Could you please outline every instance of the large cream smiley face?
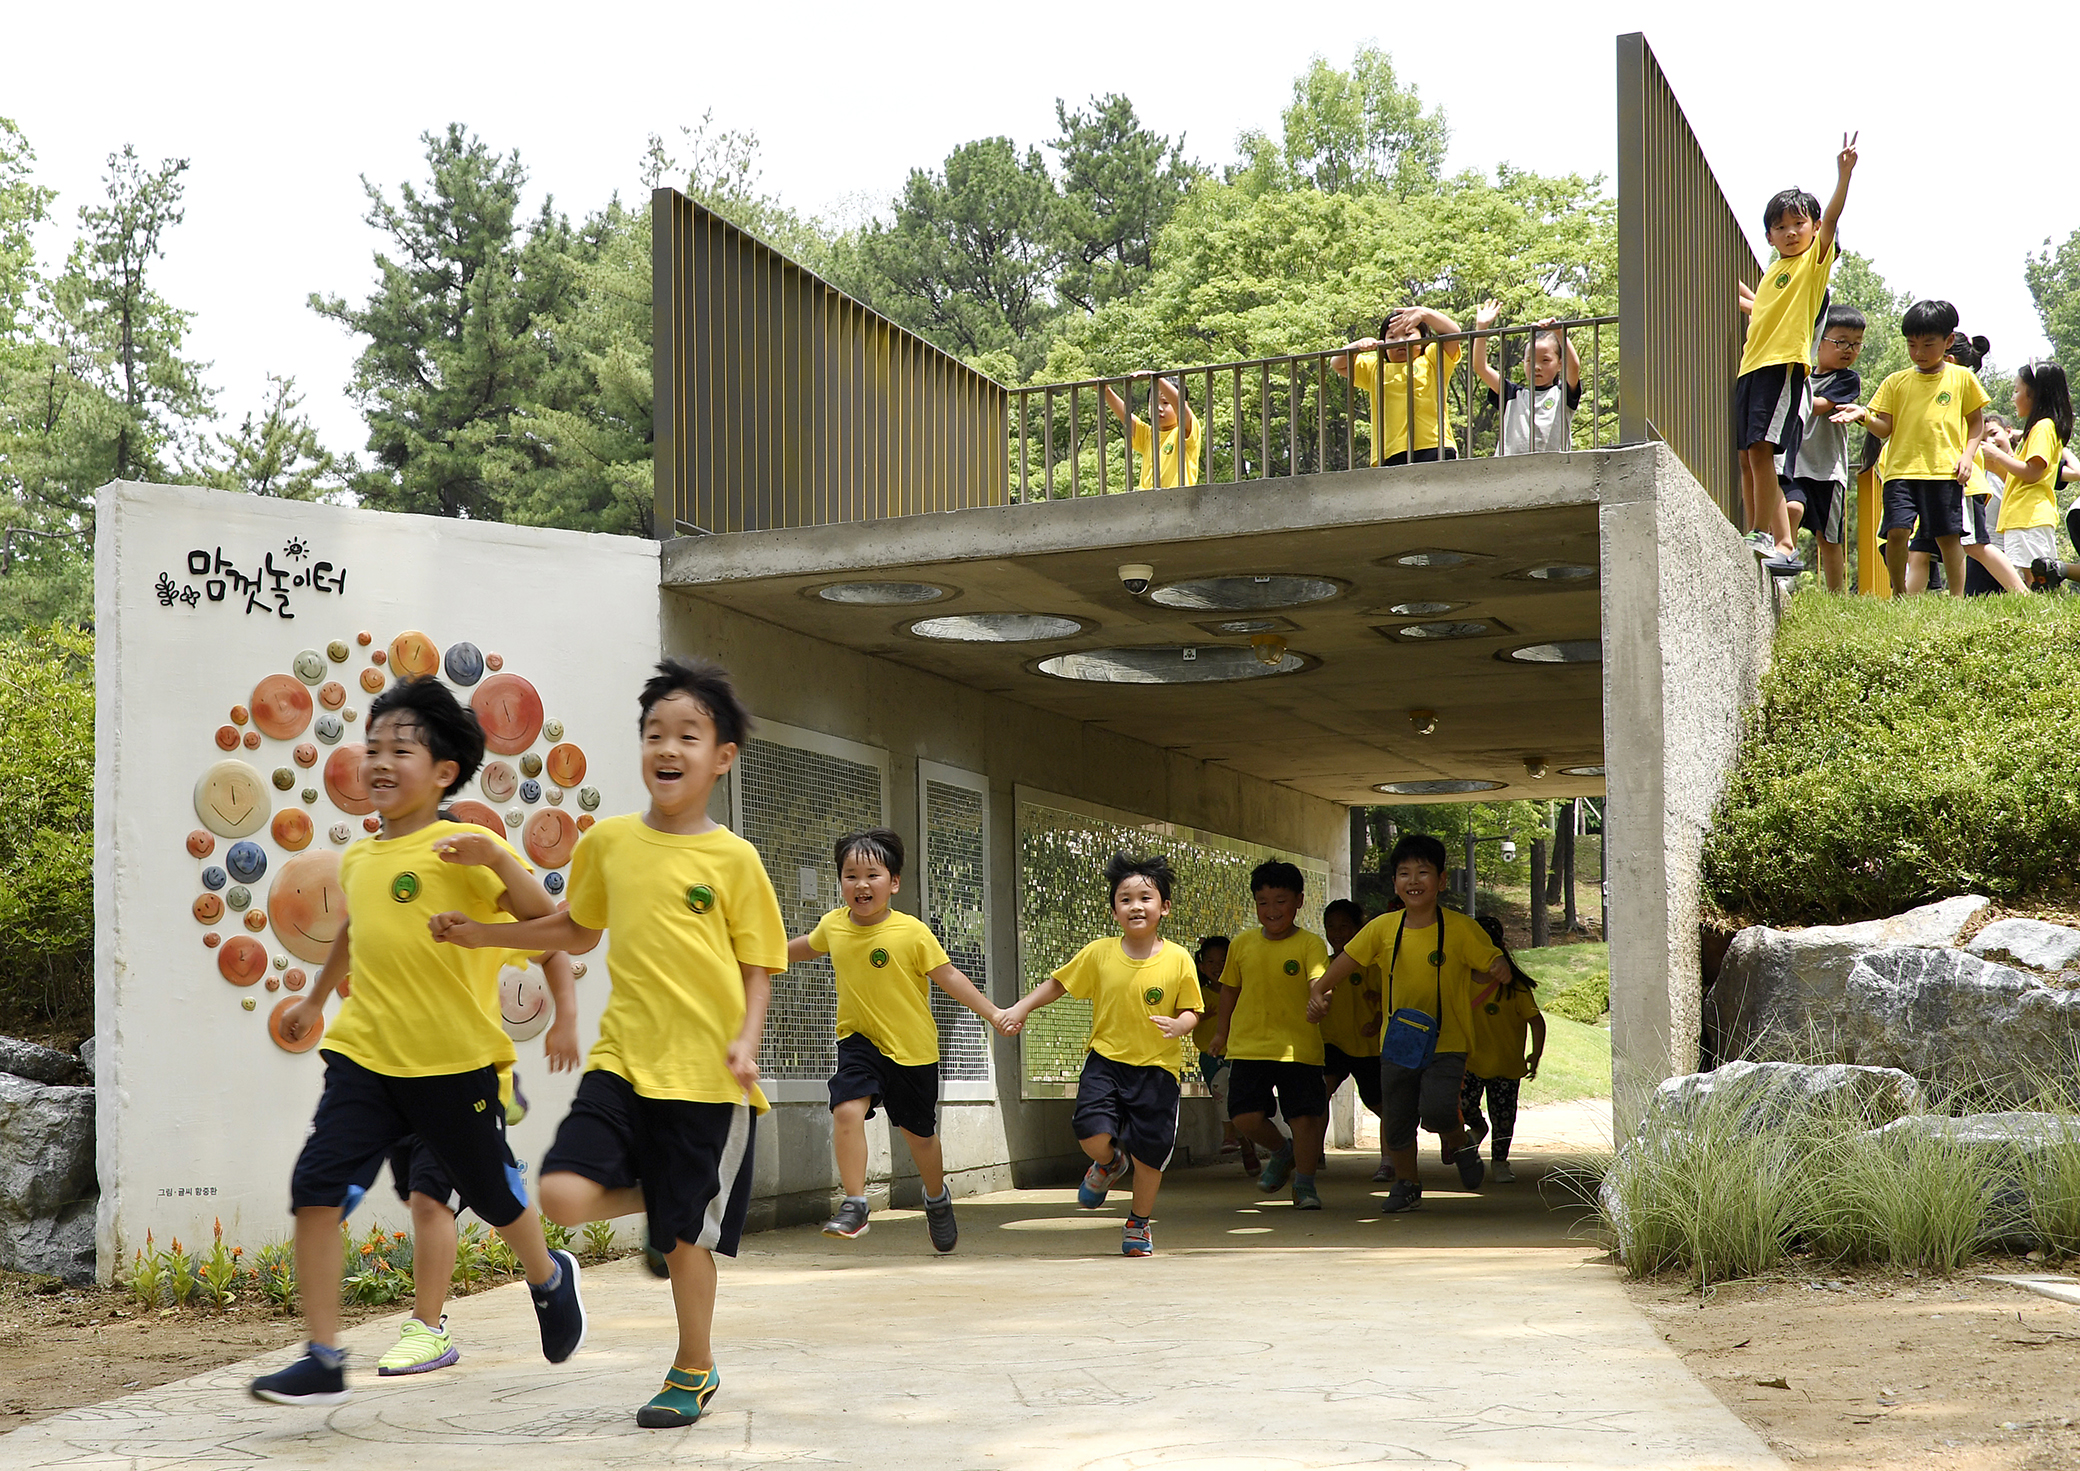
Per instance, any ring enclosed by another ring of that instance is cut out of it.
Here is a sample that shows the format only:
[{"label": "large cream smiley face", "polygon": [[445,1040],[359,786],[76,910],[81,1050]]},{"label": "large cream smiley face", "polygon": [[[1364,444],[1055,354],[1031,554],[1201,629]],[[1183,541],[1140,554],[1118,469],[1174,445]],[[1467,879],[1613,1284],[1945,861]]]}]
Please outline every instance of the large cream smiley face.
[{"label": "large cream smiley face", "polygon": [[226,759],[211,765],[198,780],[194,792],[194,805],[198,817],[209,831],[227,839],[246,838],[267,824],[272,809],[266,781],[256,769],[242,760]]},{"label": "large cream smiley face", "polygon": [[278,940],[289,953],[306,962],[321,964],[326,960],[346,918],[345,896],[339,882],[339,856],[324,850],[302,853],[282,863],[269,889],[266,908]]},{"label": "large cream smiley face", "polygon": [[545,979],[531,964],[525,967],[507,966],[500,973],[501,1023],[508,1036],[515,1041],[529,1041],[546,1029],[553,1017],[553,1006]]}]

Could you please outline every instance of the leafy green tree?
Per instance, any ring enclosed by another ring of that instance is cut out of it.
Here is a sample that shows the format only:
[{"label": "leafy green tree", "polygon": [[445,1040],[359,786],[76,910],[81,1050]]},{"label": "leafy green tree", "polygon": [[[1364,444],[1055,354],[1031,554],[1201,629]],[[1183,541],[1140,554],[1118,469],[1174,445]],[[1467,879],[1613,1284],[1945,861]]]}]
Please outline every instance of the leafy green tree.
[{"label": "leafy green tree", "polygon": [[2047,238],[2042,252],[2025,259],[2024,275],[2055,357],[2070,378],[2080,378],[2080,230],[2076,230],[2055,248]]},{"label": "leafy green tree", "polygon": [[1243,158],[1236,177],[1252,190],[1308,188],[1327,193],[1380,189],[1403,197],[1435,187],[1441,178],[1449,134],[1441,109],[1423,109],[1417,88],[1400,84],[1389,55],[1371,45],[1360,47],[1348,72],[1317,56],[1294,82],[1291,101],[1282,114],[1282,136],[1276,141],[1259,131],[1245,132],[1239,141]]},{"label": "leafy green tree", "polygon": [[87,1034],[92,1027],[94,694],[92,635],[50,626],[0,640],[0,726],[9,736],[0,746],[0,1026]]},{"label": "leafy green tree", "polygon": [[1088,311],[1138,290],[1153,268],[1156,239],[1201,170],[1184,159],[1182,139],[1171,139],[1142,125],[1129,98],[1110,93],[1073,112],[1057,98],[1058,136],[1049,142],[1063,173],[1056,216],[1062,262],[1052,287],[1057,297]]},{"label": "leafy green tree", "polygon": [[297,412],[304,399],[295,392],[295,378],[269,374],[270,398],[258,417],[248,412],[235,433],[214,436],[221,461],[206,468],[199,477],[216,488],[290,500],[309,501],[333,499],[342,487],[335,456],[322,447],[314,424]]},{"label": "leafy green tree", "polygon": [[373,465],[350,482],[361,503],[382,509],[498,520],[506,513],[501,490],[540,462],[541,446],[514,430],[514,418],[538,397],[548,351],[534,325],[565,302],[581,244],[547,199],[525,228],[518,220],[526,174],[517,155],[499,155],[456,123],[442,134],[424,134],[430,179],[425,191],[406,182],[393,203],[381,188],[362,180],[371,204],[367,222],[387,236],[393,252],[377,253],[377,290],[361,306],[312,294],[312,309],[368,340],[353,371],[352,390],[369,424]]}]

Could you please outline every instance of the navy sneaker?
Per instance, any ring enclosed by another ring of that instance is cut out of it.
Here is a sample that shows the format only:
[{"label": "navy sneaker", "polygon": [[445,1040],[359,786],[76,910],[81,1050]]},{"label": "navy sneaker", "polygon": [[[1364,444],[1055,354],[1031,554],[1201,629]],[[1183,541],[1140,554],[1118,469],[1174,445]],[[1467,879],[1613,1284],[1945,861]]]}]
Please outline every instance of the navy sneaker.
[{"label": "navy sneaker", "polygon": [[1456,1153],[1454,1159],[1463,1187],[1468,1190],[1477,1190],[1485,1178],[1485,1166],[1476,1147],[1469,1143]]},{"label": "navy sneaker", "polygon": [[587,1319],[579,1287],[579,1265],[572,1252],[553,1248],[549,1254],[561,1268],[561,1277],[554,1287],[529,1285],[529,1289],[539,1322],[545,1358],[552,1363],[565,1362],[582,1344],[587,1332]]},{"label": "navy sneaker", "polygon": [[307,1348],[304,1355],[284,1369],[255,1379],[248,1388],[255,1397],[278,1404],[328,1406],[341,1404],[351,1396],[344,1379],[343,1362],[328,1366]]}]

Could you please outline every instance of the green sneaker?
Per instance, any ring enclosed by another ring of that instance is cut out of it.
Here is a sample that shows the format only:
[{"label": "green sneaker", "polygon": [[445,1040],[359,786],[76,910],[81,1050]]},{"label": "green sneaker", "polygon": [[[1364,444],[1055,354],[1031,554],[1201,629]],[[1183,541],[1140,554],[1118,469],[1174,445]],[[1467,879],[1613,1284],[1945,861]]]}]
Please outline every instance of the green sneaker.
[{"label": "green sneaker", "polygon": [[645,1428],[680,1428],[694,1424],[703,1414],[707,1405],[719,1388],[719,1371],[713,1367],[701,1371],[687,1370],[674,1366],[667,1374],[663,1389],[637,1413],[638,1426]]},{"label": "green sneaker", "polygon": [[1294,1208],[1300,1210],[1322,1210],[1322,1202],[1315,1185],[1311,1182],[1301,1180],[1295,1176],[1292,1188]]},{"label": "green sneaker", "polygon": [[402,1326],[399,1341],[378,1360],[378,1375],[389,1377],[424,1373],[454,1364],[459,1360],[459,1351],[447,1329],[447,1316],[443,1315],[437,1328],[430,1328],[417,1318],[407,1318]]}]

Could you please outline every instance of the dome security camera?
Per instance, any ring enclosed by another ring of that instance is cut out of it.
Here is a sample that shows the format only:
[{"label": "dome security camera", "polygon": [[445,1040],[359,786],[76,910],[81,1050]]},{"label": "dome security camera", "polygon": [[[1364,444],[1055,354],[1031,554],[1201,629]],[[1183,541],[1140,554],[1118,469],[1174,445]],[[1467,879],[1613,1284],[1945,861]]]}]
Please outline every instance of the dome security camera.
[{"label": "dome security camera", "polygon": [[1146,592],[1153,581],[1153,567],[1146,564],[1123,564],[1116,571],[1121,582],[1129,593],[1138,596]]}]

